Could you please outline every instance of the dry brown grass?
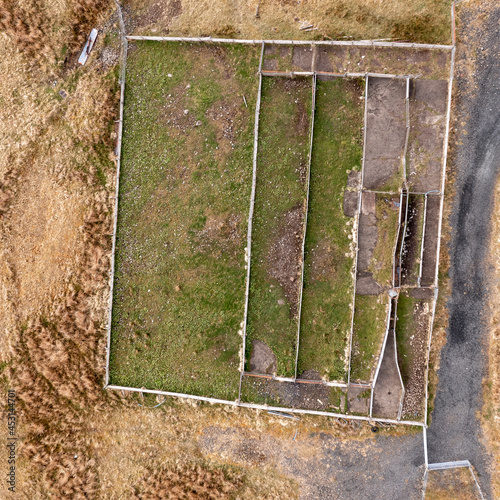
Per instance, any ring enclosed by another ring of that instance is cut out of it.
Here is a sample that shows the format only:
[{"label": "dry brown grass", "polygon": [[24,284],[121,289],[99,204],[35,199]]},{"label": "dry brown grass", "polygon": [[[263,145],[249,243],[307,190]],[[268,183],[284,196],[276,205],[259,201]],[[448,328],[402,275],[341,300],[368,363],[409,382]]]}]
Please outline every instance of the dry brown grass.
[{"label": "dry brown grass", "polygon": [[[237,0],[230,2],[222,0],[171,0],[161,4],[154,0],[128,0],[133,11],[138,13],[138,28],[141,33],[201,36],[209,34],[226,37],[313,39],[322,37],[329,38],[365,39],[388,38],[407,40],[415,42],[445,43],[450,40],[450,1],[427,0],[418,3],[407,0],[359,0],[355,2],[344,0],[322,0],[313,2],[290,0]],[[316,29],[301,32],[300,27],[312,25]],[[146,14],[154,6],[154,19]],[[255,17],[258,6],[259,18]]]},{"label": "dry brown grass", "polygon": [[190,464],[183,464],[183,466],[161,467],[151,470],[142,478],[141,483],[134,487],[134,492],[138,499],[218,499],[230,498],[241,483],[241,477],[235,474],[229,475],[221,469],[209,469],[200,465]]},{"label": "dry brown grass", "polygon": [[30,62],[43,63],[44,67],[48,68],[55,62],[64,62],[64,54],[60,52],[65,46],[70,55],[79,48],[90,30],[104,10],[109,9],[111,0],[65,0],[61,1],[51,0],[1,0],[0,5],[0,26],[4,32],[27,57]]},{"label": "dry brown grass", "polygon": [[[2,259],[0,278],[3,292],[0,298],[0,317],[3,372],[2,388],[15,387],[18,399],[20,447],[19,490],[23,484],[30,498],[45,497],[53,494],[67,498],[85,494],[95,495],[99,487],[95,456],[92,452],[89,431],[94,413],[118,398],[101,390],[104,353],[103,319],[105,314],[109,263],[112,200],[101,180],[106,174],[112,181],[114,165],[106,156],[112,145],[109,122],[116,109],[116,83],[94,63],[84,70],[65,68],[65,79],[54,56],[64,42],[70,47],[81,42],[82,35],[72,24],[80,22],[83,30],[100,15],[99,9],[82,13],[79,5],[66,6],[56,2],[4,2],[0,7],[1,23],[7,34],[0,39],[0,49],[4,56],[0,62],[0,145],[2,152],[0,163],[0,252]],[[95,97],[100,100],[102,120],[95,119]],[[61,34],[53,35],[52,28],[62,22]],[[69,97],[63,100],[56,92],[63,87]]]},{"label": "dry brown grass", "polygon": [[481,498],[473,476],[472,470],[468,468],[457,468],[453,469],[433,471],[429,471],[425,496],[425,500],[478,500]]},{"label": "dry brown grass", "polygon": [[[453,202],[455,195],[455,183],[454,156],[456,152],[452,146],[448,159],[445,186],[441,241],[439,260],[439,292],[432,333],[431,346],[429,356],[428,379],[428,414],[427,423],[429,424],[432,418],[432,412],[437,389],[441,350],[444,346],[446,342],[446,331],[448,327],[449,317],[449,312],[447,306],[447,301],[451,292],[451,283],[449,275],[450,263],[449,247],[451,236],[450,218],[452,213],[453,206]],[[452,106],[450,122],[450,144],[456,144],[455,136],[452,130],[457,119]]]}]

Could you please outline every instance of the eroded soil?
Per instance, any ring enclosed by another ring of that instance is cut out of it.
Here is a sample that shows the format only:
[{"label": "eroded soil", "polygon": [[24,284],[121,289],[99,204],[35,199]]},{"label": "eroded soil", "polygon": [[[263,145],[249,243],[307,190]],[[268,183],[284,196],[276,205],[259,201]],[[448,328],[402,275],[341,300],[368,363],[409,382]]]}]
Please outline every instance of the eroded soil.
[{"label": "eroded soil", "polygon": [[365,157],[363,183],[364,188],[373,190],[398,191],[403,181],[402,162],[402,156],[404,149],[406,134],[405,110],[406,88],[406,81],[368,77]]},{"label": "eroded soil", "polygon": [[412,313],[413,317],[412,334],[409,338],[408,345],[406,349],[407,354],[398,353],[400,368],[405,367],[402,373],[405,390],[402,411],[402,418],[409,418],[416,420],[422,417],[425,394],[425,376],[427,351],[431,322],[431,304],[427,301],[421,300],[416,303]]},{"label": "eroded soil", "polygon": [[408,182],[411,191],[425,193],[432,190],[441,190],[443,145],[446,125],[446,106],[448,94],[448,82],[444,80],[432,80],[416,79],[411,82],[410,89],[410,133],[408,147]]},{"label": "eroded soil", "polygon": [[304,215],[304,209],[302,205],[298,205],[284,214],[282,217],[279,225],[280,229],[280,233],[270,246],[267,259],[267,267],[270,277],[276,279],[284,292],[286,298],[290,305],[290,314],[294,316],[297,314],[300,289],[302,285],[301,280],[302,259],[301,250],[303,233]]}]

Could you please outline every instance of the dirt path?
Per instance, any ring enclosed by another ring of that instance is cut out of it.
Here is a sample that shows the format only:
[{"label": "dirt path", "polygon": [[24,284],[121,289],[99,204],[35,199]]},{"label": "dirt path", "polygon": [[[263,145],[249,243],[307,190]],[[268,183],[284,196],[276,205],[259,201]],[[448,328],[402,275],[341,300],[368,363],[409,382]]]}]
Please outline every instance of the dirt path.
[{"label": "dirt path", "polygon": [[[468,41],[464,51],[459,45],[457,75],[457,117],[459,121],[468,118],[458,140],[456,197],[453,209],[452,225],[454,234],[451,244],[451,274],[453,281],[452,295],[449,303],[450,321],[447,343],[442,353],[437,395],[428,436],[429,460],[434,462],[469,459],[476,469],[486,498],[492,497],[488,469],[490,459],[481,442],[483,435],[477,416],[483,407],[482,380],[487,374],[487,354],[486,349],[489,332],[485,326],[485,303],[488,299],[488,272],[487,263],[488,241],[491,229],[489,217],[493,208],[493,194],[500,163],[500,143],[498,139],[500,132],[500,63],[498,56],[500,49],[500,9],[498,5],[485,14],[471,9],[461,15],[460,39]],[[474,51],[476,46],[481,48],[474,68],[468,50]],[[474,83],[468,71],[474,74]]]}]

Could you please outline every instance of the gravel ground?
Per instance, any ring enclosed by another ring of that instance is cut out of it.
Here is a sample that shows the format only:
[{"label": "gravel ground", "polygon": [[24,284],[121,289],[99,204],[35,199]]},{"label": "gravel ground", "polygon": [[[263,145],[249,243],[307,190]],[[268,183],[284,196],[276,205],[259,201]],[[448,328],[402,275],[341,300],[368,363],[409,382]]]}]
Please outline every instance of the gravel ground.
[{"label": "gravel ground", "polygon": [[[451,264],[452,294],[449,302],[450,320],[447,343],[442,352],[438,388],[432,420],[428,435],[429,462],[436,462],[469,459],[478,471],[483,492],[487,498],[492,498],[488,468],[490,458],[482,444],[482,431],[477,416],[482,408],[482,379],[487,373],[487,349],[488,331],[485,325],[485,303],[488,299],[488,241],[490,234],[490,217],[493,207],[493,193],[500,162],[500,60],[500,7],[497,6],[484,16],[479,24],[478,12],[463,12],[459,39],[468,41],[465,50],[458,50],[456,116],[464,126],[459,132],[455,163],[457,170],[456,194],[452,220]],[[470,69],[474,54],[478,54],[475,68]]]},{"label": "gravel ground", "polygon": [[257,435],[240,429],[212,427],[206,429],[199,439],[200,448],[204,454],[221,457],[229,462],[247,465],[276,467],[279,471],[297,480],[300,485],[300,500],[325,500],[329,499],[350,500],[412,500],[421,499],[421,492],[424,469],[423,439],[421,433],[397,437],[378,435],[370,439],[362,440],[339,440],[326,433],[299,434],[296,440],[277,439],[264,433]]}]

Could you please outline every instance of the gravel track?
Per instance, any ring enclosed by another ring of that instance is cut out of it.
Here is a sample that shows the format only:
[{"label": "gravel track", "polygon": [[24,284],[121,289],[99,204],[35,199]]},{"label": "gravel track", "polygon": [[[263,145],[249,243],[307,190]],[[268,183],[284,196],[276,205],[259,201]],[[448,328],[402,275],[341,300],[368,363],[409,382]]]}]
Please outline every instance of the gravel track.
[{"label": "gravel track", "polygon": [[[483,437],[478,416],[482,409],[482,380],[487,374],[487,344],[489,333],[485,323],[489,273],[488,260],[488,243],[491,229],[490,218],[493,208],[493,194],[500,163],[500,61],[500,6],[486,14],[478,27],[478,12],[466,11],[461,15],[460,39],[468,41],[465,50],[458,50],[456,116],[465,125],[458,138],[455,163],[457,171],[456,191],[451,222],[453,232],[451,244],[451,263],[452,293],[448,304],[450,316],[447,344],[442,351],[437,394],[428,437],[429,462],[437,462],[469,459],[478,472],[481,485],[486,498],[492,497],[488,468],[490,459],[481,441]],[[471,58],[474,46],[482,48],[477,57],[473,83],[466,73],[466,58]]]}]

